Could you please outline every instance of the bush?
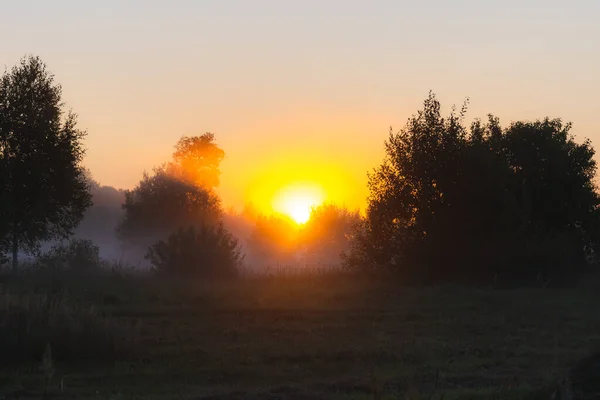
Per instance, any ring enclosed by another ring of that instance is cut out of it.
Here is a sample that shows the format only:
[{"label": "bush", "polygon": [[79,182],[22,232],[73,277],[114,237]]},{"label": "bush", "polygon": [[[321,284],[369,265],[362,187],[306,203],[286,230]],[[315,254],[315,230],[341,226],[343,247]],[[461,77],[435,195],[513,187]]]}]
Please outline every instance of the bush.
[{"label": "bush", "polygon": [[127,326],[100,314],[93,307],[75,305],[64,296],[39,294],[17,294],[5,292],[0,294],[0,363],[10,364],[41,360],[47,346],[51,346],[53,357],[58,361],[101,360],[112,361],[116,358],[121,357],[134,350],[138,335],[137,327]]},{"label": "bush", "polygon": [[152,263],[156,272],[176,276],[196,276],[206,278],[231,278],[236,276],[244,258],[237,239],[232,236],[220,223],[217,227],[203,225],[198,228],[192,227],[181,229],[169,236],[166,241],[162,240],[156,243],[149,248],[146,258]]},{"label": "bush", "polygon": [[101,261],[99,253],[99,247],[89,240],[77,239],[73,239],[65,244],[59,244],[52,247],[50,251],[42,255],[38,260],[41,265],[59,269],[80,270],[89,270],[101,267]]}]

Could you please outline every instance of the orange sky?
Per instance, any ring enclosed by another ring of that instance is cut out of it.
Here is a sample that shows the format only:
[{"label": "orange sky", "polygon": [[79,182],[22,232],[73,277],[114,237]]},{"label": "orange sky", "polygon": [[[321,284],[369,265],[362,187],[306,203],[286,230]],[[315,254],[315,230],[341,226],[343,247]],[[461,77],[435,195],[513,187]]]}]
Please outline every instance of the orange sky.
[{"label": "orange sky", "polygon": [[0,34],[7,39],[0,50],[0,65],[12,66],[26,53],[39,54],[63,85],[65,102],[79,114],[81,127],[88,129],[86,164],[101,183],[129,189],[140,179],[142,171],[167,160],[179,136],[212,132],[226,153],[220,191],[225,206],[240,208],[247,202],[270,196],[276,187],[299,181],[312,181],[323,185],[329,200],[362,208],[366,195],[366,172],[379,163],[390,124],[399,128],[419,107],[431,88],[446,107],[471,96],[470,117],[496,113],[504,123],[523,118],[561,117],[574,122],[574,132],[579,138],[589,137],[600,147],[600,77],[600,3],[593,1],[506,1],[493,5],[463,0],[450,4],[439,0],[423,5],[386,0],[368,2],[332,0],[290,3],[270,0],[244,1],[121,1],[87,2],[59,0],[55,2],[13,2],[3,10],[3,16],[11,16],[0,24]]}]

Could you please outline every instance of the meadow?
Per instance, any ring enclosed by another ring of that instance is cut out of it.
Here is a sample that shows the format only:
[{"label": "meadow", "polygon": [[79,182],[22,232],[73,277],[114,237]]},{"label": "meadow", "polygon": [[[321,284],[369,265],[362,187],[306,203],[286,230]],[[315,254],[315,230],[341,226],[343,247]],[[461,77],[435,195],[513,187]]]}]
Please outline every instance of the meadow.
[{"label": "meadow", "polygon": [[[557,394],[577,362],[600,348],[600,298],[594,285],[568,289],[535,288],[507,289],[448,286],[411,288],[337,273],[283,274],[218,283],[176,282],[118,272],[77,276],[37,273],[19,280],[4,278],[0,300],[1,346],[0,398],[109,399],[493,399],[546,399],[570,396]],[[23,333],[14,340],[15,325]]]}]

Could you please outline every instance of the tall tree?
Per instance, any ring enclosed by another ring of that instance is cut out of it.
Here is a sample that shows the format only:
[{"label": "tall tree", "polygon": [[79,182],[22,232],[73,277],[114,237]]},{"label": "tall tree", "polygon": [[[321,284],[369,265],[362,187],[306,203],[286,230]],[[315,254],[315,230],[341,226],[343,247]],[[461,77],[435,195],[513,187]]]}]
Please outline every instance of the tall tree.
[{"label": "tall tree", "polygon": [[92,204],[89,189],[81,163],[85,152],[82,142],[86,132],[77,129],[76,115],[63,109],[61,86],[54,82],[54,77],[38,57],[26,57],[11,70],[4,73],[0,79],[0,237],[5,250],[11,248],[13,270],[17,271],[19,250],[34,251],[41,241],[68,237],[81,220],[85,210]]},{"label": "tall tree", "polygon": [[[506,129],[501,139],[508,167],[513,171],[510,189],[519,209],[518,218],[519,234],[534,252],[527,255],[526,262],[539,265],[537,272],[545,277],[554,276],[564,280],[573,274],[575,268],[584,266],[586,259],[586,248],[596,247],[598,240],[598,217],[600,201],[594,182],[597,167],[594,158],[595,152],[589,139],[580,144],[576,143],[571,132],[571,124],[565,124],[559,119],[546,119],[530,122],[515,122]],[[570,265],[570,270],[565,271],[565,264]]]},{"label": "tall tree", "polygon": [[191,226],[213,225],[219,221],[221,216],[220,200],[212,191],[172,176],[163,166],[155,169],[152,175],[145,173],[139,184],[132,190],[125,192],[124,214],[117,231],[123,241],[132,245],[146,247],[160,239],[165,238],[179,229]]},{"label": "tall tree", "polygon": [[176,144],[172,162],[167,165],[167,171],[173,176],[192,183],[195,185],[211,190],[219,186],[220,180],[220,164],[225,155],[224,151],[216,144],[214,134],[210,133],[206,133],[200,136],[189,137],[185,136],[180,139]]},{"label": "tall tree", "polygon": [[353,250],[345,261],[351,266],[390,267],[407,278],[434,280],[488,280],[499,274],[508,281],[530,281],[540,276],[558,281],[576,277],[589,259],[589,249],[598,250],[600,221],[599,213],[600,199],[593,182],[596,171],[593,148],[588,140],[579,145],[569,133],[571,126],[557,119],[514,123],[507,128],[502,128],[497,118],[490,116],[486,124],[476,120],[468,130],[463,123],[464,107],[458,114],[454,111],[442,118],[439,101],[431,93],[423,109],[410,119],[404,129],[390,136],[386,143],[386,156],[383,162],[369,177],[370,193],[365,223],[358,232]]},{"label": "tall tree", "polygon": [[214,190],[218,185],[220,172],[219,167],[225,153],[215,142],[214,134],[207,133],[201,136],[191,137],[183,137],[177,142],[171,161],[155,168],[153,174],[145,174],[136,188],[125,192],[124,215],[117,229],[118,237],[127,244],[137,247],[146,247],[158,240],[163,239],[181,228],[186,229],[191,226],[200,227],[204,225],[213,225],[221,221],[222,213],[219,199]]}]

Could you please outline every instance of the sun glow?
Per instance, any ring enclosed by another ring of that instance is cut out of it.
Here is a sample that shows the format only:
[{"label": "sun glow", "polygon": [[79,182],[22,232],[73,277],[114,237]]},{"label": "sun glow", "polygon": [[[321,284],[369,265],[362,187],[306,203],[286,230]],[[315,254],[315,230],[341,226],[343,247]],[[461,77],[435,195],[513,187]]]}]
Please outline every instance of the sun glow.
[{"label": "sun glow", "polygon": [[299,224],[303,224],[307,222],[310,216],[311,208],[320,205],[324,200],[324,194],[322,189],[318,185],[304,184],[295,184],[283,188],[278,191],[275,196],[272,203],[274,211],[287,215]]}]

